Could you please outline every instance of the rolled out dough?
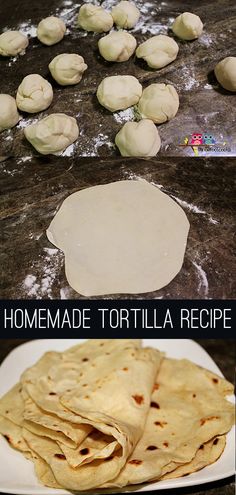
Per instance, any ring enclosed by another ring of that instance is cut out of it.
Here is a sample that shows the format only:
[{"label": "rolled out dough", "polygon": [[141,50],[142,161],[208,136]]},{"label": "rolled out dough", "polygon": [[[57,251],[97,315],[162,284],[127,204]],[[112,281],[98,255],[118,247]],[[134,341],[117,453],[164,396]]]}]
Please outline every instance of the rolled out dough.
[{"label": "rolled out dough", "polygon": [[48,239],[56,246],[64,251],[65,257],[65,269],[68,282],[72,288],[82,295],[89,296],[123,293],[132,294],[154,291],[167,285],[177,274],[180,270],[183,262],[189,228],[189,222],[183,210],[176,202],[153,185],[144,180],[126,180],[88,188],[72,194],[65,200],[52,221],[47,231]]}]

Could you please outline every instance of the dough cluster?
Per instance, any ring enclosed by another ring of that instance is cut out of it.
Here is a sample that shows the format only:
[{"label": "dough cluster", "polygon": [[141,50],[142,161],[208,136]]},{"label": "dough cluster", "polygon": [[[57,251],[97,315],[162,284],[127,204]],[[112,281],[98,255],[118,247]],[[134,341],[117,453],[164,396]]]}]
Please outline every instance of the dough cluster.
[{"label": "dough cluster", "polygon": [[148,66],[155,69],[159,69],[164,67],[176,59],[179,49],[178,45],[173,39],[165,35],[158,35],[154,36],[147,40],[138,47],[136,51],[136,56],[143,59],[147,62]]},{"label": "dough cluster", "polygon": [[24,52],[27,47],[29,43],[27,36],[18,31],[6,31],[0,35],[0,55],[9,57],[11,56],[15,56]]},{"label": "dough cluster", "polygon": [[108,61],[113,62],[120,62],[127,61],[131,57],[134,52],[136,48],[137,43],[135,38],[130,34],[124,31],[113,31],[99,40],[98,45],[99,51],[103,58]]},{"label": "dough cluster", "polygon": [[130,29],[134,27],[138,21],[139,17],[140,17],[140,13],[138,9],[133,2],[125,0],[121,0],[117,5],[112,8],[111,14],[113,18],[114,23],[120,28],[126,29]]},{"label": "dough cluster", "polygon": [[48,46],[54,45],[62,40],[64,36],[66,31],[66,27],[65,24],[62,19],[59,18],[54,16],[50,16],[46,18],[41,20],[37,27],[37,36],[40,41],[44,44]]},{"label": "dough cluster", "polygon": [[80,7],[79,13],[77,18],[78,26],[85,30],[99,33],[106,32],[110,31],[113,25],[113,19],[110,13],[103,9],[102,7],[94,5],[90,3],[86,3]]},{"label": "dough cluster", "polygon": [[14,98],[8,94],[0,94],[0,132],[6,129],[14,127],[18,122],[20,118],[17,108],[16,102]]},{"label": "dough cluster", "polygon": [[134,105],[138,103],[142,93],[142,87],[138,80],[134,76],[126,75],[121,76],[112,76],[104,78],[98,87],[97,93],[97,97],[101,105],[112,112],[125,109]]},{"label": "dough cluster", "polygon": [[172,24],[172,29],[175,35],[181,39],[186,40],[192,40],[196,39],[202,34],[203,28],[203,24],[199,16],[189,12],[185,12],[181,14],[175,19],[173,26]]},{"label": "dough cluster", "polygon": [[56,80],[58,84],[65,86],[66,85],[73,85],[79,83],[82,78],[84,72],[88,67],[85,63],[83,57],[77,54],[72,53],[72,54],[63,53],[63,54],[58,55],[50,62],[49,67],[52,77]]},{"label": "dough cluster", "polygon": [[154,123],[150,120],[146,119],[142,119],[141,121],[137,122],[126,122],[116,136],[115,141],[116,145],[119,150],[121,155],[126,157],[131,156],[141,157],[156,156],[160,148],[161,144],[160,136],[156,127]]},{"label": "dough cluster", "polygon": [[31,113],[36,113],[44,110],[48,108],[52,102],[53,96],[53,92],[51,84],[48,81],[38,74],[30,74],[24,78],[17,90],[16,100],[18,108],[23,111]]},{"label": "dough cluster", "polygon": [[45,155],[50,154],[56,154],[63,151],[78,138],[79,130],[76,119],[65,114],[58,113],[56,114],[52,114],[44,118],[38,122],[29,126],[24,129],[24,133],[26,138],[38,152]]},{"label": "dough cluster", "polygon": [[214,70],[215,74],[216,77],[221,86],[225,89],[229,91],[234,92],[236,91],[236,57],[226,57],[226,58],[220,61],[216,66]]},{"label": "dough cluster", "polygon": [[151,119],[155,124],[160,124],[169,120],[173,118],[176,114],[178,110],[179,106],[179,98],[177,92],[173,86],[168,84],[164,84],[154,83],[145,88],[139,101],[138,108],[140,115],[144,118]]}]

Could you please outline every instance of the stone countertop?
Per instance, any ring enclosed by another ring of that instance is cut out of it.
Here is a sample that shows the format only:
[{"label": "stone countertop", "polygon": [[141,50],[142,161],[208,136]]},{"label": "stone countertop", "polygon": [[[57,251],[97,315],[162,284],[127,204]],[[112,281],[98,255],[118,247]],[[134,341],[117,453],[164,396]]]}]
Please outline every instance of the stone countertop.
[{"label": "stone countertop", "polygon": [[[232,382],[234,381],[235,351],[235,341],[233,345],[231,340],[215,339],[196,340],[211,356],[219,367],[226,378]],[[217,481],[203,485],[201,485],[183,488],[167,491],[172,495],[234,495],[235,489],[234,476],[226,479]],[[0,352],[0,364],[10,351],[22,343],[27,341],[26,340],[16,339],[6,340],[8,339],[1,339]],[[158,491],[158,495],[166,495],[166,490]],[[144,492],[151,495],[155,492]]]},{"label": "stone countertop", "polygon": [[65,299],[82,297],[69,287],[64,274],[64,254],[49,242],[46,236],[46,230],[62,202],[69,194],[87,187],[119,180],[143,178],[155,184],[179,203],[186,213],[190,223],[190,230],[183,267],[180,272],[169,285],[158,291],[146,294],[109,296],[113,298],[174,298],[179,299],[234,298],[236,292],[234,248],[236,194],[233,180],[236,159],[232,158],[224,159],[189,158],[141,159],[106,158],[101,160],[89,158],[66,158],[47,157],[34,160],[34,163],[26,162],[18,168],[17,159],[9,159],[8,168],[9,174],[4,173],[5,161],[0,166],[1,193],[0,201],[2,240],[2,248],[0,256],[2,269],[0,297],[12,299],[19,298],[42,298]]},{"label": "stone countertop", "polygon": [[[30,43],[25,55],[12,58],[0,57],[0,70],[1,92],[9,93],[14,96],[23,77],[30,73],[37,73],[50,80],[54,89],[54,98],[50,108],[39,114],[22,114],[22,120],[14,129],[1,133],[0,146],[0,156],[7,157],[16,156],[20,161],[29,160],[34,164],[37,153],[24,137],[23,128],[39,118],[55,112],[64,112],[77,118],[80,130],[80,135],[76,143],[65,152],[66,155],[80,156],[119,156],[119,152],[114,146],[115,135],[127,120],[132,120],[134,116],[132,108],[113,114],[102,107],[95,96],[98,85],[105,76],[120,74],[130,74],[136,76],[144,87],[151,83],[162,82],[173,84],[180,95],[180,107],[176,117],[169,122],[158,126],[162,142],[161,150],[158,156],[195,156],[192,146],[181,146],[186,138],[195,133],[207,133],[213,136],[216,142],[215,146],[197,148],[194,152],[200,155],[236,155],[236,126],[232,109],[234,105],[235,95],[221,88],[215,78],[213,70],[217,62],[227,56],[235,54],[236,5],[234,0],[200,1],[193,7],[191,0],[184,0],[180,4],[179,0],[149,1],[136,0],[136,4],[141,9],[141,17],[136,27],[130,31],[137,39],[138,44],[154,35],[161,34],[173,35],[170,27],[178,14],[184,11],[193,11],[200,16],[204,24],[204,32],[198,40],[188,42],[177,39],[180,49],[176,61],[160,70],[151,70],[144,62],[132,57],[129,61],[121,63],[110,63],[103,60],[97,49],[97,42],[101,35],[86,32],[76,27],[76,18],[81,2],[75,3],[70,0],[54,0],[48,1],[22,0],[19,5],[18,0],[10,0],[0,3],[0,31],[7,29],[18,29],[30,36]],[[81,82],[75,86],[60,87],[51,77],[48,68],[49,63],[58,53],[77,52],[83,56],[88,66]],[[41,44],[36,37],[36,26],[40,20],[49,15],[58,15],[67,23],[67,34],[61,42],[50,47]],[[99,2],[109,10],[118,0],[107,0]]]}]

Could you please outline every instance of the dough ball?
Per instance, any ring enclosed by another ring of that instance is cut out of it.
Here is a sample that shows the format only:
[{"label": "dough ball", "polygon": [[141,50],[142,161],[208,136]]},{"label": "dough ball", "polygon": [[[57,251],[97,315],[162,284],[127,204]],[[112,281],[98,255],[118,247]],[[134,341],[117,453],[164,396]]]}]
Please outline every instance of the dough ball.
[{"label": "dough ball", "polygon": [[15,56],[18,54],[22,54],[27,47],[29,43],[28,37],[18,31],[6,31],[0,35],[0,55],[5,56]]},{"label": "dough ball", "polygon": [[89,3],[81,6],[79,12],[77,20],[78,26],[87,31],[91,31],[99,33],[106,32],[110,31],[113,25],[113,20],[111,14],[105,10],[101,7]]},{"label": "dough ball", "polygon": [[82,78],[83,73],[88,67],[84,62],[83,57],[77,54],[69,54],[65,53],[56,56],[49,64],[49,69],[53,78],[57,81],[57,83],[64,86],[67,85],[73,85],[79,83]]},{"label": "dough ball", "polygon": [[115,141],[116,145],[119,149],[122,156],[134,156],[139,157],[156,156],[161,146],[161,142],[159,134],[157,129],[155,125],[152,121],[147,119],[144,119],[139,122],[126,122],[116,136]]},{"label": "dough ball", "polygon": [[18,122],[20,118],[17,108],[17,107],[15,99],[11,96],[7,94],[0,94],[0,110],[1,108],[0,115],[0,132],[4,130],[4,129],[8,129],[14,127]]},{"label": "dough ball", "polygon": [[172,29],[175,35],[184,40],[193,40],[197,38],[202,34],[203,28],[203,24],[199,16],[189,12],[187,12],[180,14],[175,20],[173,26],[172,24]]},{"label": "dough ball", "polygon": [[183,209],[171,198],[156,187],[143,180],[125,180],[88,188],[74,193],[66,198],[47,230],[48,239],[64,252],[66,277],[71,287],[81,294],[87,296],[110,294],[131,294],[149,292],[160,289],[166,285],[175,277],[182,267],[189,228],[189,222]]},{"label": "dough ball", "polygon": [[44,44],[50,46],[55,44],[61,41],[63,38],[65,34],[66,30],[66,28],[65,24],[62,19],[59,18],[54,16],[50,16],[40,21],[37,27],[37,36],[40,41]]},{"label": "dough ball", "polygon": [[140,113],[143,118],[151,119],[155,123],[159,124],[167,121],[173,118],[176,114],[178,110],[179,106],[179,98],[177,92],[173,86],[168,84],[164,84],[154,83],[145,88],[143,92],[140,100],[138,105],[138,109]]},{"label": "dough ball", "polygon": [[164,67],[176,59],[179,49],[177,43],[171,38],[167,36],[163,35],[158,35],[152,37],[143,43],[138,47],[136,51],[136,55],[138,58],[142,58],[147,62],[148,66],[155,69],[159,69]]},{"label": "dough ball", "polygon": [[29,126],[24,129],[24,133],[26,138],[38,152],[44,155],[51,154],[56,154],[63,151],[78,138],[79,130],[76,119],[65,114],[58,113],[56,114],[52,114],[44,118],[36,123]]},{"label": "dough ball", "polygon": [[133,28],[136,24],[140,16],[140,13],[138,9],[133,2],[123,0],[113,7],[111,12],[114,22],[119,28],[128,29]]},{"label": "dough ball", "polygon": [[216,66],[214,70],[216,78],[223,88],[224,88],[229,91],[235,92],[236,90],[236,57],[226,57],[226,58],[220,61]]},{"label": "dough ball", "polygon": [[97,97],[100,104],[112,112],[125,109],[134,105],[138,103],[142,93],[142,87],[138,80],[134,76],[124,75],[119,76],[112,76],[104,78],[98,87],[97,93]]},{"label": "dough ball", "polygon": [[37,74],[30,74],[23,79],[17,91],[16,100],[18,108],[23,111],[30,113],[35,113],[39,112],[48,108],[52,101],[53,97],[53,92],[51,84],[45,79],[41,76]]},{"label": "dough ball", "polygon": [[99,40],[98,45],[100,53],[105,60],[109,61],[120,62],[127,61],[131,57],[135,50],[137,43],[135,38],[130,34],[124,31],[114,31],[109,34],[103,37]]}]

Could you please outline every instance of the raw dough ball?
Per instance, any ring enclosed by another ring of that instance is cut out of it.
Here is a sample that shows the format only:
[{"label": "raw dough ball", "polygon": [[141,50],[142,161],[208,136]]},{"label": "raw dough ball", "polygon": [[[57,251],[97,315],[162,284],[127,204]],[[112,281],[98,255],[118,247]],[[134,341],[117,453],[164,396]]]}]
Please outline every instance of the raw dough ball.
[{"label": "raw dough ball", "polygon": [[63,151],[78,138],[79,130],[76,119],[65,114],[59,113],[55,114],[52,114],[44,118],[36,123],[29,126],[24,129],[24,134],[27,139],[38,152],[45,155],[48,154],[56,154],[61,151]]},{"label": "raw dough ball", "polygon": [[140,100],[138,105],[138,109],[142,117],[150,119],[155,123],[159,124],[171,119],[175,116],[178,110],[179,106],[179,98],[177,93],[175,89],[172,85],[166,84],[162,84],[154,83],[145,88],[143,92]]},{"label": "raw dough ball", "polygon": [[110,31],[113,25],[113,20],[111,14],[105,10],[101,7],[89,3],[81,6],[79,11],[78,18],[78,26],[87,31],[91,31],[99,33],[106,32]]},{"label": "raw dough ball", "polygon": [[157,129],[155,125],[152,121],[147,119],[144,119],[139,122],[126,122],[116,136],[115,142],[122,156],[134,156],[138,157],[155,156],[159,150],[161,145],[160,137]]},{"label": "raw dough ball", "polygon": [[103,37],[98,41],[98,45],[100,53],[105,60],[109,61],[120,62],[127,61],[131,56],[134,52],[137,44],[136,39],[130,34],[124,31],[114,31],[109,34]]},{"label": "raw dough ball", "polygon": [[0,35],[0,55],[5,56],[15,56],[15,55],[23,53],[24,51],[27,47],[29,43],[28,37],[18,31],[6,31]]},{"label": "raw dough ball", "polygon": [[50,16],[40,21],[37,27],[37,36],[40,41],[44,44],[50,46],[55,44],[62,40],[64,36],[66,31],[66,27],[65,24],[62,19],[59,18],[54,16]]},{"label": "raw dough ball", "polygon": [[17,124],[20,119],[19,113],[18,113],[15,99],[11,96],[7,94],[0,94],[0,110],[1,108],[0,115],[0,132],[5,129],[8,129],[13,127]]},{"label": "raw dough ball", "polygon": [[226,57],[226,58],[220,61],[216,66],[214,70],[216,78],[223,88],[224,88],[229,91],[235,92],[236,90],[236,57]]},{"label": "raw dough ball", "polygon": [[80,294],[87,296],[110,294],[130,294],[150,292],[161,288],[168,284],[177,274],[180,270],[182,265],[186,246],[189,227],[189,222],[183,210],[175,201],[155,187],[144,180],[126,180],[84,189],[69,196],[63,203],[47,230],[48,239],[56,246],[64,251],[66,276],[69,283]]},{"label": "raw dough ball", "polygon": [[63,85],[71,85],[79,83],[82,78],[83,73],[88,67],[84,62],[84,58],[77,54],[69,54],[65,53],[56,56],[49,64],[49,69],[51,73],[53,78],[57,81],[58,84]]},{"label": "raw dough ball", "polygon": [[51,84],[45,79],[41,76],[37,74],[30,74],[23,79],[17,91],[16,100],[18,108],[23,111],[30,113],[35,113],[39,112],[48,108],[52,101],[53,97],[53,92]]},{"label": "raw dough ball", "polygon": [[136,55],[138,58],[142,58],[147,62],[148,66],[155,69],[159,69],[164,67],[176,59],[179,49],[177,43],[171,38],[167,36],[163,35],[158,35],[152,37],[143,43],[138,47],[136,51]]},{"label": "raw dough ball", "polygon": [[97,97],[100,104],[112,112],[125,109],[134,105],[138,103],[142,93],[142,87],[138,80],[134,76],[124,75],[119,76],[113,76],[107,77],[99,84],[97,92]]},{"label": "raw dough ball", "polygon": [[120,28],[129,29],[134,27],[138,20],[140,16],[140,13],[134,3],[129,1],[123,0],[113,7],[111,13],[115,24]]},{"label": "raw dough ball", "polygon": [[172,29],[175,34],[175,35],[184,40],[192,40],[197,38],[202,34],[203,28],[203,24],[199,16],[189,12],[187,12],[180,14],[175,20],[173,26],[172,24]]}]

